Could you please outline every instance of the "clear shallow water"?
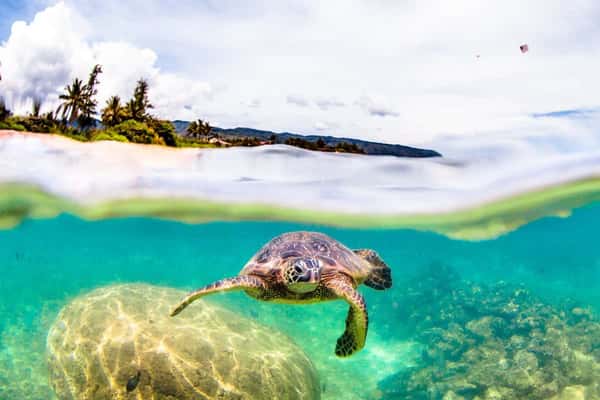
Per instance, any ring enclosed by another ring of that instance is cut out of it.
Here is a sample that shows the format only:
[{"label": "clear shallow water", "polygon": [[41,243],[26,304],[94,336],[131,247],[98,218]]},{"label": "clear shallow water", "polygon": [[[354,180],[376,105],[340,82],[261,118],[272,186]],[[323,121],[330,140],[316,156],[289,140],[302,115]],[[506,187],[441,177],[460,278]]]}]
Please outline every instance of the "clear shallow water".
[{"label": "clear shallow water", "polygon": [[[476,242],[456,241],[436,234],[402,230],[352,230],[293,224],[252,222],[190,225],[149,219],[124,219],[87,222],[68,216],[47,220],[28,220],[12,230],[0,231],[0,253],[2,276],[0,285],[0,398],[51,399],[44,354],[47,330],[61,307],[74,297],[103,285],[128,282],[141,282],[190,289],[227,276],[235,275],[260,246],[279,233],[300,229],[317,230],[330,235],[352,248],[372,248],[377,250],[393,269],[394,286],[390,291],[378,292],[362,287],[368,303],[371,321],[366,348],[356,356],[341,361],[333,355],[335,340],[342,331],[347,306],[340,302],[301,306],[277,305],[255,302],[238,293],[216,296],[210,300],[287,333],[310,357],[318,370],[325,399],[429,398],[415,395],[408,397],[398,388],[404,384],[397,374],[408,367],[441,362],[420,359],[429,344],[421,331],[433,328],[444,329],[453,323],[466,326],[464,316],[452,314],[443,322],[424,327],[417,321],[426,319],[428,313],[439,316],[448,310],[448,297],[439,292],[457,290],[448,283],[454,279],[459,288],[472,288],[462,280],[476,281],[480,285],[494,285],[501,281],[526,288],[540,302],[567,312],[577,308],[591,314],[600,310],[600,248],[598,244],[598,228],[600,224],[600,206],[596,204],[576,210],[570,218],[545,218],[495,240]],[[483,393],[463,388],[462,398],[485,398]],[[483,336],[475,343],[464,338],[464,346],[481,346],[490,338]],[[596,348],[590,348],[588,358],[600,357]],[[539,356],[536,369],[544,369],[544,359]],[[555,392],[571,384],[564,378]],[[432,398],[442,398],[442,391],[431,394]],[[588,389],[588,398],[598,395]],[[514,357],[505,355],[510,366]],[[438,376],[438,382],[450,378]],[[437,380],[430,378],[432,388]],[[510,303],[508,297],[500,302]],[[491,355],[490,361],[499,361]]]}]

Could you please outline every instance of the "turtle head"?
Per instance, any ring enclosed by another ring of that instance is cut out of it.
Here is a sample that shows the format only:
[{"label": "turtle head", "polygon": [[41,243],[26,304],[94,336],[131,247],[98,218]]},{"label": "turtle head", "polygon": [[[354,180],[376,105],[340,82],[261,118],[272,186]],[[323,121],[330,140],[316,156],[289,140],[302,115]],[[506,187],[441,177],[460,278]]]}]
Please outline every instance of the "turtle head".
[{"label": "turtle head", "polygon": [[320,266],[318,260],[310,258],[295,257],[285,260],[282,270],[284,283],[289,290],[296,293],[306,293],[314,291],[319,284],[321,278],[320,273]]}]

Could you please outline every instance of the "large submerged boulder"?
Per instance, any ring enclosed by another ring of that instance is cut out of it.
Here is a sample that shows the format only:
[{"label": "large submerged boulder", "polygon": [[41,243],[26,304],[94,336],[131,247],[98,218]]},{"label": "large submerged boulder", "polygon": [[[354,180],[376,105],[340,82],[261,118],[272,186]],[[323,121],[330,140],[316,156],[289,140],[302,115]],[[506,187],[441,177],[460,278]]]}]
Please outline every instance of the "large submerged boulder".
[{"label": "large submerged boulder", "polygon": [[205,399],[320,399],[320,388],[316,371],[307,356],[286,335],[202,300],[188,311],[176,317],[169,317],[169,309],[186,293],[174,289],[141,284],[106,286],[76,298],[62,309],[48,334],[47,349],[51,384],[60,399],[137,399],[172,400]]}]

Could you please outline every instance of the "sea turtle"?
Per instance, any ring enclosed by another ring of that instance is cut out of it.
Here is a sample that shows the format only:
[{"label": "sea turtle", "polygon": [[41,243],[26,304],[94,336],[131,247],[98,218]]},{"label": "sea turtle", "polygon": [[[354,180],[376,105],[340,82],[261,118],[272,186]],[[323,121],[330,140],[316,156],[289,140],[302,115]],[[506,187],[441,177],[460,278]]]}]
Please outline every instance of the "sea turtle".
[{"label": "sea turtle", "polygon": [[368,317],[364,298],[356,289],[361,283],[378,290],[389,289],[392,284],[390,269],[374,250],[352,250],[323,233],[299,231],[282,234],[274,238],[260,249],[248,262],[237,276],[217,281],[190,293],[172,310],[171,315],[175,316],[195,300],[209,294],[226,291],[243,290],[250,296],[259,300],[296,304],[342,299],[350,303],[345,332],[337,340],[335,354],[340,357],[350,356],[362,348],[365,343],[368,325]]}]

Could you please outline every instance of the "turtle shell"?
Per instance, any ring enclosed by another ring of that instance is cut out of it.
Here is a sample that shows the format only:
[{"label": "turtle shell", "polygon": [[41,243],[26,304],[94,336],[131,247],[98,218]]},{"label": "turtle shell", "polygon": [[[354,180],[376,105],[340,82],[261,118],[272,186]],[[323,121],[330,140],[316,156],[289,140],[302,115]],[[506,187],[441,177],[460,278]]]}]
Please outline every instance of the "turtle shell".
[{"label": "turtle shell", "polygon": [[336,240],[322,233],[314,232],[298,231],[285,233],[274,238],[263,246],[248,262],[239,274],[243,275],[252,274],[263,276],[276,276],[282,262],[291,257],[311,257],[319,261],[322,275],[328,272],[341,272],[353,278],[357,283],[362,283],[367,277],[370,271],[370,265],[351,250]]}]

